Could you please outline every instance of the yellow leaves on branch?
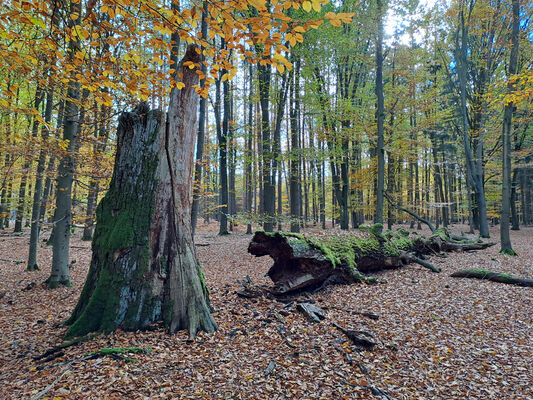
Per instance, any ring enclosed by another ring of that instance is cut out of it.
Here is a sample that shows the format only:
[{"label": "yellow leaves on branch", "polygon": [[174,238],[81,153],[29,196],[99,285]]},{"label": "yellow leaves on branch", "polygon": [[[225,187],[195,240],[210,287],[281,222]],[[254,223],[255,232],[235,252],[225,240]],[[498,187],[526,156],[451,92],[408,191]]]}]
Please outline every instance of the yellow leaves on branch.
[{"label": "yellow leaves on branch", "polygon": [[337,13],[329,12],[324,15],[324,18],[329,20],[332,26],[336,26],[338,27],[342,25],[342,23],[350,23],[355,13]]},{"label": "yellow leaves on branch", "polygon": [[[204,75],[199,65],[185,65],[197,73],[202,82],[196,92],[207,97],[207,89],[222,70],[228,71],[221,78],[231,80],[236,73],[235,60],[242,59],[263,65],[271,64],[280,73],[291,70],[292,64],[281,54],[290,52],[288,47],[303,43],[306,31],[320,27],[324,19],[293,20],[287,11],[292,8],[318,14],[329,0],[212,0],[208,1],[207,36],[202,38],[199,27],[202,16],[202,3],[198,2],[178,11],[165,2],[153,0],[102,0],[83,3],[81,18],[70,28],[63,26],[55,33],[60,40],[53,40],[54,29],[50,18],[52,11],[49,4],[40,0],[12,0],[11,5],[17,9],[12,25],[4,30],[0,19],[0,67],[16,71],[34,82],[37,69],[51,68],[50,80],[64,85],[76,78],[83,89],[88,89],[98,103],[111,107],[115,100],[108,92],[117,98],[133,96],[144,99],[156,92],[165,93],[173,87],[181,89],[183,83],[174,81],[173,76],[176,66],[169,61],[172,47],[171,36],[176,33],[182,41],[202,47],[209,73]],[[352,13],[328,13],[323,17],[335,26],[351,22]],[[68,42],[77,42],[77,51],[68,53]],[[217,36],[225,40],[226,49],[217,48]],[[2,101],[1,107],[11,104],[9,99]],[[2,42],[12,42],[9,48],[2,47]],[[43,38],[35,42],[34,37]]]}]

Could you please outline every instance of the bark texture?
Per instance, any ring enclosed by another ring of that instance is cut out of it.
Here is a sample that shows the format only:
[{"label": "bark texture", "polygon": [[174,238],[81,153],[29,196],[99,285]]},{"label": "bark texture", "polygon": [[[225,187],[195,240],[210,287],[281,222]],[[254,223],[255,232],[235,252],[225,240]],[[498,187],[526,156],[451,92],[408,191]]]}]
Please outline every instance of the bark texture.
[{"label": "bark texture", "polygon": [[198,98],[193,87],[198,80],[196,72],[182,65],[185,61],[199,62],[199,56],[191,46],[179,66],[185,88],[172,90],[166,125],[161,111],[152,111],[143,103],[130,113],[124,113],[119,119],[117,151],[113,176],[109,190],[97,208],[96,227],[92,244],[93,256],[85,286],[74,312],[68,322],[71,326],[66,337],[80,336],[93,331],[111,332],[118,327],[128,330],[136,330],[161,321],[172,333],[185,328],[193,338],[199,330],[210,332],[217,328],[210,314],[207,289],[197,258],[192,238],[191,219],[191,194],[197,115],[196,110]]}]

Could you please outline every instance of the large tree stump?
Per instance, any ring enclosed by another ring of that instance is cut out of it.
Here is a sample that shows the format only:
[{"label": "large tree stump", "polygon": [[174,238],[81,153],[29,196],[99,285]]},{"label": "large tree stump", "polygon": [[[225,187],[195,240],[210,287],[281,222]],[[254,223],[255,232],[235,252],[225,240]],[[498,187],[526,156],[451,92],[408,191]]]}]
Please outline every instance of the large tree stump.
[{"label": "large tree stump", "polygon": [[434,254],[444,251],[480,250],[493,244],[465,240],[460,242],[451,239],[446,230],[437,230],[434,234],[427,238],[401,230],[394,232],[388,231],[382,234],[380,226],[360,227],[364,232],[326,236],[306,236],[290,233],[268,233],[261,231],[256,232],[248,248],[248,252],[258,257],[268,255],[275,261],[267,274],[274,283],[273,292],[279,295],[316,288],[332,283],[374,282],[374,278],[367,278],[364,274],[381,270],[399,268],[412,262],[416,262],[436,272],[441,270],[421,258],[426,254]]},{"label": "large tree stump", "polygon": [[186,86],[181,90],[173,89],[166,122],[161,111],[151,111],[146,104],[139,105],[133,112],[122,114],[119,120],[117,150],[114,171],[109,190],[98,206],[95,231],[92,246],[93,254],[90,269],[79,301],[67,323],[71,325],[66,337],[80,336],[93,331],[111,332],[118,327],[127,330],[137,330],[160,320],[173,332],[187,328],[193,337],[198,330],[213,331],[216,326],[210,314],[206,287],[193,244],[190,220],[190,202],[196,121],[197,95],[193,86],[199,81],[195,70],[182,66],[185,61],[199,62],[199,55],[190,46],[178,69]]}]

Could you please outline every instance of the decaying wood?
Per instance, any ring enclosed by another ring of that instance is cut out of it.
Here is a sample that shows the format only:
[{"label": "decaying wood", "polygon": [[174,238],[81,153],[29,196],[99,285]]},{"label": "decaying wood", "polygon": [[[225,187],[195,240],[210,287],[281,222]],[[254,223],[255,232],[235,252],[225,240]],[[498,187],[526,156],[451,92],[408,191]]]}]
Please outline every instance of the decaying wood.
[{"label": "decaying wood", "polygon": [[31,400],[37,400],[41,398],[57,384],[63,377],[65,375],[71,371],[71,369],[70,368],[66,368],[62,373],[62,374],[57,377],[53,382],[40,392],[31,397]]},{"label": "decaying wood", "polygon": [[333,322],[333,325],[347,336],[355,345],[364,349],[372,350],[377,343],[375,341],[375,336],[369,332],[363,331],[349,330],[344,328],[337,324],[338,323]]},{"label": "decaying wood", "polygon": [[414,218],[428,226],[433,234],[436,230],[433,224],[428,220],[422,217],[416,213],[406,208],[401,206],[394,202],[388,194],[388,193],[384,192],[384,196],[391,205],[392,206],[410,215]]},{"label": "decaying wood", "polygon": [[437,230],[428,239],[402,230],[395,232],[390,231],[383,233],[373,227],[360,227],[367,232],[367,236],[351,234],[332,238],[307,236],[285,233],[276,233],[256,232],[248,248],[248,252],[258,257],[268,255],[273,259],[274,263],[267,273],[274,283],[273,294],[280,296],[307,290],[321,290],[327,285],[359,282],[376,283],[376,279],[366,277],[364,274],[386,269],[400,268],[410,263],[416,263],[437,273],[442,270],[424,258],[424,254],[437,255],[444,251],[467,251],[484,249],[494,244],[464,239],[460,242],[451,239],[447,230]]},{"label": "decaying wood", "polygon": [[505,274],[494,272],[482,270],[467,269],[469,270],[461,270],[454,273],[450,275],[451,277],[474,278],[474,279],[487,280],[501,283],[510,284],[523,287],[533,287],[533,279],[518,278]]},{"label": "decaying wood", "polygon": [[33,357],[34,360],[45,360],[49,361],[60,356],[61,355],[57,355],[62,352],[66,348],[78,345],[94,338],[99,334],[92,334],[79,337],[56,346],[47,350],[40,355]]},{"label": "decaying wood", "polygon": [[311,303],[305,302],[301,302],[303,303],[298,303],[296,307],[298,311],[305,315],[310,321],[315,322],[320,322],[326,318],[325,312],[319,307]]},{"label": "decaying wood", "polygon": [[171,334],[186,328],[192,338],[200,331],[213,332],[217,328],[210,311],[207,286],[199,264],[193,241],[190,218],[194,156],[194,145],[196,138],[198,97],[195,86],[199,83],[197,71],[188,66],[199,65],[200,56],[197,48],[190,45],[175,71],[185,87],[171,89],[168,113],[150,109],[147,103],[141,103],[131,112],[121,114],[117,131],[117,148],[112,180],[108,191],[100,203],[96,213],[96,224],[92,245],[92,260],[83,291],[67,323],[70,327],[65,337],[73,337],[96,331],[109,333],[119,327],[124,330],[137,330],[162,322]]}]

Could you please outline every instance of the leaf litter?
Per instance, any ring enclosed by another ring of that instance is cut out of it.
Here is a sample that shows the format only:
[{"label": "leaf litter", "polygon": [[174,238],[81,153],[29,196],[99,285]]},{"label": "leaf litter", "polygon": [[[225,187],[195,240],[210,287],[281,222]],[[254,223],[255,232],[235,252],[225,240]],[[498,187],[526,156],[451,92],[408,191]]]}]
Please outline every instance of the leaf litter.
[{"label": "leaf litter", "polygon": [[[33,359],[61,343],[66,329],[62,324],[76,304],[90,263],[90,243],[81,241],[77,232],[72,241],[72,287],[47,290],[42,283],[48,277],[51,259],[51,248],[42,243],[39,254],[41,271],[25,272],[29,233],[14,237],[5,230],[0,237],[0,325],[0,398],[99,399],[380,399],[533,399],[533,320],[533,298],[531,289],[497,283],[448,277],[454,271],[473,267],[525,277],[533,275],[533,227],[511,232],[513,246],[519,255],[515,257],[498,254],[498,245],[483,251],[454,253],[443,259],[433,257],[432,261],[444,270],[438,275],[415,265],[378,274],[387,284],[372,285],[331,286],[319,292],[284,302],[265,296],[244,299],[236,294],[247,275],[255,287],[269,287],[272,283],[264,276],[272,262],[268,257],[256,258],[246,252],[251,236],[240,232],[218,237],[214,224],[200,227],[196,238],[198,255],[211,292],[211,302],[219,329],[215,334],[201,334],[192,342],[184,331],[170,337],[163,329],[134,332],[117,331],[62,350],[61,356],[49,361]],[[333,323],[351,330],[370,332],[377,344],[372,351],[360,350]],[[319,323],[310,321],[296,309],[298,299],[310,302],[326,311],[326,319]],[[123,357],[86,357],[90,353],[112,348],[151,348],[150,352],[124,353]],[[494,241],[499,237],[495,227],[491,232]]]}]

